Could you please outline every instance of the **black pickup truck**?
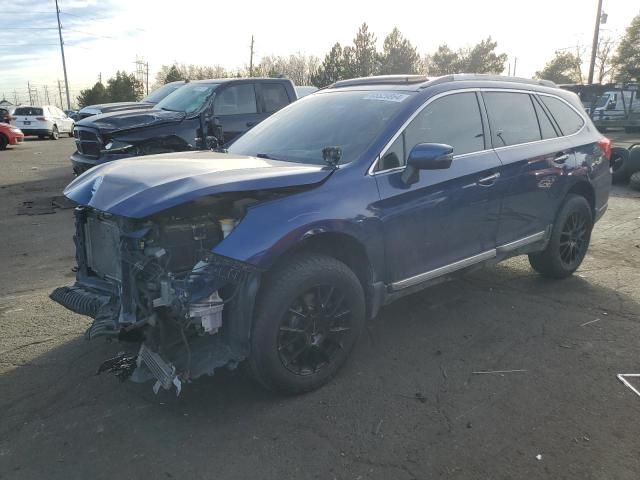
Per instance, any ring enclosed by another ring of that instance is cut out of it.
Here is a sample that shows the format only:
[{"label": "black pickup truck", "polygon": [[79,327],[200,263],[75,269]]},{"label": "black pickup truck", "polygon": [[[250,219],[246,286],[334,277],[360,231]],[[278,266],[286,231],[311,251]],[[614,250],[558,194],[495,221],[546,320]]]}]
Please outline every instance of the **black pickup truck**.
[{"label": "black pickup truck", "polygon": [[98,164],[128,157],[224,146],[276,111],[297,99],[293,83],[288,79],[246,78],[242,79],[218,79],[194,81],[188,83],[166,97],[149,110],[134,110],[93,116],[77,122],[74,129],[76,150],[70,157],[74,172],[78,175]]}]

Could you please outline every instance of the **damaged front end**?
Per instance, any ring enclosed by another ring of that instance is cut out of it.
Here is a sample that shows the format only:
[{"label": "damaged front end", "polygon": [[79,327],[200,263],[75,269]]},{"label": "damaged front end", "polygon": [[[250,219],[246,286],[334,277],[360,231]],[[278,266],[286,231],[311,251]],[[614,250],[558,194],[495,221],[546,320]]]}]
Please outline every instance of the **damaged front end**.
[{"label": "damaged front end", "polygon": [[53,300],[71,310],[94,319],[86,334],[87,339],[102,337],[117,339],[129,345],[126,352],[104,363],[99,371],[110,370],[122,379],[129,378],[137,382],[156,379],[154,390],[176,388],[179,394],[183,382],[205,375],[212,375],[215,369],[223,366],[233,368],[248,355],[248,343],[255,296],[259,285],[260,273],[254,266],[214,254],[210,251],[228,235],[248,207],[274,194],[266,193],[249,196],[245,193],[209,197],[139,220],[113,215],[88,207],[79,207],[75,210],[77,271],[76,282],[73,286],[57,288],[50,295]]}]

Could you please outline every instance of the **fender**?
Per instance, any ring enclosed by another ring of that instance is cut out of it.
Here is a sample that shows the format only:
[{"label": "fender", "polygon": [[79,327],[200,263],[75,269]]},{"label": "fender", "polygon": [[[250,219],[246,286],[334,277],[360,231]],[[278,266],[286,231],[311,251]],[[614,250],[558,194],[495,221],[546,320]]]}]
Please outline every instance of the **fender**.
[{"label": "fender", "polygon": [[370,207],[378,198],[378,191],[374,179],[369,177],[364,183],[364,188],[348,189],[341,187],[354,174],[361,175],[355,169],[348,172],[346,169],[333,174],[331,182],[327,182],[316,188],[279,199],[266,202],[249,208],[245,216],[227,238],[212,249],[212,253],[248,263],[264,270],[269,269],[281,256],[312,236],[323,233],[338,233],[348,235],[363,245],[372,267],[375,278],[384,278],[384,248],[381,222]]}]

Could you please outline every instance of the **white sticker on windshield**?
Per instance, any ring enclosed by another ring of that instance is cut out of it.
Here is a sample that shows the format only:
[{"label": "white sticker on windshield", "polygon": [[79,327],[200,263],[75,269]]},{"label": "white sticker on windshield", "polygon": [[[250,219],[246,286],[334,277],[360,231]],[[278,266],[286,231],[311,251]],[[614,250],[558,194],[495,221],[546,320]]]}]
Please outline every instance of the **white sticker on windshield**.
[{"label": "white sticker on windshield", "polygon": [[374,93],[370,93],[363,97],[365,99],[385,101],[396,102],[401,102],[410,96],[406,94],[384,92],[376,92]]},{"label": "white sticker on windshield", "polygon": [[194,91],[199,92],[203,92],[207,90],[209,88],[205,86],[201,87],[197,87],[193,88]]}]

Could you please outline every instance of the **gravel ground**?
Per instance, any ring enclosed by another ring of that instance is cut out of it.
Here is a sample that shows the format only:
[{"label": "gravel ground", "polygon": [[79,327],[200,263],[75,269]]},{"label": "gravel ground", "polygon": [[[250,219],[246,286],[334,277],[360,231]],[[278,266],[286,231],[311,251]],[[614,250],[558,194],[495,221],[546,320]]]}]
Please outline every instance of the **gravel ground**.
[{"label": "gravel ground", "polygon": [[[44,215],[16,215],[23,202],[33,201],[32,208],[44,206],[72,177],[67,158],[74,146],[70,138],[55,142],[33,140],[0,154],[0,259],[4,274],[0,282],[0,479],[142,478],[299,479],[512,479],[516,478],[637,479],[640,474],[640,398],[616,380],[617,373],[640,373],[638,342],[640,335],[640,195],[622,187],[615,188],[608,213],[596,227],[587,259],[574,277],[560,282],[543,280],[531,271],[525,258],[518,258],[405,298],[386,308],[370,323],[348,365],[334,381],[317,392],[294,398],[278,397],[262,391],[238,372],[227,372],[187,385],[179,399],[165,391],[154,397],[150,384],[119,383],[114,377],[93,375],[100,361],[118,352],[117,344],[83,341],[82,334],[90,322],[52,303],[47,296],[53,287],[73,282],[72,210],[58,209]],[[619,144],[635,139],[611,132]],[[492,370],[520,370],[501,374],[473,374]]]}]

